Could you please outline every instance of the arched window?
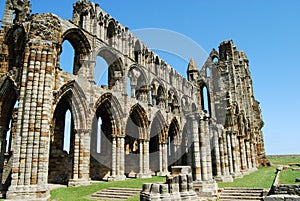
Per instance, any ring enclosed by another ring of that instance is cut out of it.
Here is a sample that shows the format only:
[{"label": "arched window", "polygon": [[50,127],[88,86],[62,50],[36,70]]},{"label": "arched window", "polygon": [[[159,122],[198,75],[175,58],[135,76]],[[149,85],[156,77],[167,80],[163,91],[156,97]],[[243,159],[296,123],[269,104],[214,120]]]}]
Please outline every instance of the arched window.
[{"label": "arched window", "polygon": [[94,77],[96,84],[96,85],[101,86],[108,85],[108,69],[109,67],[106,61],[101,56],[97,56],[96,60],[96,64],[94,73]]},{"label": "arched window", "polygon": [[131,81],[130,77],[127,77],[127,93],[128,97],[132,97],[131,90]]},{"label": "arched window", "polygon": [[208,79],[211,75],[210,68],[208,67],[206,67],[206,76]]},{"label": "arched window", "polygon": [[215,62],[213,63],[218,62],[218,58],[216,56],[212,58],[212,61]]},{"label": "arched window", "polygon": [[108,43],[111,47],[113,44],[113,38],[115,34],[115,26],[113,22],[112,21],[108,24],[107,33],[107,37]]},{"label": "arched window", "polygon": [[141,62],[140,61],[141,46],[139,42],[140,41],[136,41],[134,49],[134,58],[137,63]]},{"label": "arched window", "polygon": [[101,153],[101,150],[102,146],[101,148],[102,140],[102,121],[101,117],[98,117],[97,126],[97,142],[96,151],[97,153]]},{"label": "arched window", "polygon": [[66,40],[63,42],[62,49],[60,56],[60,68],[64,71],[69,73],[72,74],[74,73],[73,69],[74,65],[74,61],[75,51],[73,47],[69,41],[67,40]]},{"label": "arched window", "polygon": [[209,116],[210,114],[210,100],[208,88],[205,86],[203,86],[201,92],[201,96],[202,110],[206,111]]},{"label": "arched window", "polygon": [[70,110],[67,110],[65,116],[65,122],[64,133],[63,150],[67,152],[69,155],[70,151],[70,147],[71,133],[71,128],[72,116]]}]

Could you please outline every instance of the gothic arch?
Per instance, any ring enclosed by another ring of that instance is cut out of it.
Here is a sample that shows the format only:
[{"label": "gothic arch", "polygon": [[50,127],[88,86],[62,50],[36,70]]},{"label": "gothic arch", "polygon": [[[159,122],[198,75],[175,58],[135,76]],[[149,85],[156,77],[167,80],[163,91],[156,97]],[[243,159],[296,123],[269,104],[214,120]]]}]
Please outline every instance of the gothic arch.
[{"label": "gothic arch", "polygon": [[58,104],[63,97],[66,97],[66,102],[70,105],[72,113],[74,120],[74,125],[75,129],[86,129],[87,127],[87,106],[85,105],[86,101],[86,97],[83,90],[81,88],[77,83],[75,80],[72,80],[67,83],[61,87],[59,91],[56,94],[54,100],[54,106],[53,111],[55,111]]},{"label": "gothic arch", "polygon": [[132,65],[129,70],[128,73],[128,78],[130,79],[131,97],[135,97],[136,99],[144,102],[148,102],[148,82],[149,84],[148,78],[146,74],[142,68],[138,66],[134,65]]},{"label": "gothic arch", "polygon": [[[74,59],[73,74],[77,75],[79,71],[82,66],[82,62],[81,60],[87,57],[91,50],[91,46],[88,40],[84,34],[80,29],[75,28],[71,28],[71,29],[66,30],[62,36],[61,46],[65,40],[69,41],[72,46],[73,47],[75,52]],[[63,51],[62,48],[60,54]]]},{"label": "gothic arch", "polygon": [[179,107],[180,109],[179,97],[177,92],[173,87],[169,89],[168,94],[168,111],[171,112],[175,114],[179,114],[180,112]]},{"label": "gothic arch", "polygon": [[[123,62],[121,58],[109,47],[101,47],[97,52],[96,56],[99,56],[104,59],[108,66],[108,85],[109,89],[110,89],[116,85],[120,84],[122,76],[123,78],[124,73],[123,66]],[[96,57],[94,60],[96,61]]]},{"label": "gothic arch", "polygon": [[90,177],[97,180],[106,179],[111,174],[112,166],[112,136],[120,136],[121,132],[121,113],[122,113],[119,102],[117,100],[111,93],[106,93],[101,96],[96,103],[94,108],[95,112],[92,121],[92,127],[90,147]]},{"label": "gothic arch", "polygon": [[140,173],[144,171],[142,167],[145,163],[149,162],[149,158],[143,156],[149,151],[147,150],[144,151],[145,147],[144,145],[145,141],[150,139],[148,131],[149,122],[145,111],[139,104],[135,104],[130,110],[126,125],[126,131],[125,129],[126,134],[125,139],[125,172],[127,173],[131,172]]},{"label": "gothic arch", "polygon": [[178,121],[176,117],[174,117],[171,121],[171,122],[168,129],[168,142],[167,140],[168,148],[168,164],[169,172],[171,167],[172,166],[177,164],[179,159],[180,159],[179,153],[180,153],[180,131],[180,126]]},{"label": "gothic arch", "polygon": [[7,71],[12,70],[15,68],[17,69],[21,68],[23,61],[26,38],[26,35],[24,27],[20,25],[15,25],[10,29],[6,35],[5,42],[8,46],[9,56],[8,61],[9,61],[8,65],[8,69],[6,69]]},{"label": "gothic arch", "polygon": [[8,166],[8,162],[11,161],[13,153],[13,148],[14,140],[16,133],[17,112],[17,108],[14,108],[18,98],[17,91],[16,93],[14,82],[10,78],[6,78],[2,83],[0,89],[0,130],[1,134],[0,139],[1,146],[0,155],[0,173],[1,191],[6,192],[11,183],[11,167]]},{"label": "gothic arch", "polygon": [[211,100],[209,87],[207,83],[203,80],[200,80],[199,84],[200,86],[200,90],[201,104],[202,110],[205,111],[211,116]]},{"label": "gothic arch", "polygon": [[166,135],[166,123],[164,118],[160,111],[158,111],[155,115],[153,120],[152,121],[150,129],[150,140],[149,144],[150,162],[151,160],[150,167],[151,171],[156,173],[160,171],[160,162],[162,159],[162,157],[160,153],[162,152],[162,144],[164,140],[165,142],[167,138]]}]

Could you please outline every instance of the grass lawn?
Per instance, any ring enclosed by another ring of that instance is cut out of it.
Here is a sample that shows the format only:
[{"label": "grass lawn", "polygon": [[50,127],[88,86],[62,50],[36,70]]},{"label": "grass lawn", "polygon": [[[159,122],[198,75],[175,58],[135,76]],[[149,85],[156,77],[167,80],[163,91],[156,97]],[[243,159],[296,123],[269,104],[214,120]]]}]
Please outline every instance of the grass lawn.
[{"label": "grass lawn", "polygon": [[300,163],[300,155],[297,155],[293,156],[269,156],[268,158],[273,165],[287,165],[293,163]]},{"label": "grass lawn", "polygon": [[218,185],[220,188],[229,187],[243,187],[256,188],[254,187],[261,188],[269,188],[272,186],[274,179],[276,175],[275,173],[276,167],[272,166],[270,167],[266,167],[258,168],[258,170],[248,175],[246,175],[242,178],[240,178],[234,179],[234,182],[230,182],[218,183]]},{"label": "grass lawn", "polygon": [[[84,201],[93,200],[86,198],[86,197],[100,190],[107,188],[114,187],[118,187],[123,188],[121,187],[130,188],[141,188],[143,183],[165,182],[165,177],[152,177],[154,178],[146,179],[127,179],[126,181],[106,182],[101,182],[92,184],[88,186],[78,187],[60,188],[52,190],[51,191],[51,200],[60,201]],[[139,200],[139,195],[137,195],[127,200],[131,200],[129,201]]]},{"label": "grass lawn", "polygon": [[[294,163],[300,163],[300,156],[299,155],[295,156],[274,156],[268,157],[273,166],[269,167],[264,167],[260,168],[255,172],[245,176],[241,178],[234,179],[234,182],[228,183],[218,183],[219,187],[223,188],[224,187],[250,187],[269,188],[271,187],[275,178],[276,174],[275,175],[276,169],[277,167],[281,165],[286,165]],[[293,171],[290,169],[281,172],[280,179],[280,183],[283,184],[295,184],[295,177],[299,178],[300,176],[300,172],[298,171]]]},{"label": "grass lawn", "polygon": [[296,178],[300,178],[300,171],[293,171],[292,168],[289,168],[285,170],[280,173],[279,183],[282,184],[300,184],[299,182],[295,182],[295,181]]}]

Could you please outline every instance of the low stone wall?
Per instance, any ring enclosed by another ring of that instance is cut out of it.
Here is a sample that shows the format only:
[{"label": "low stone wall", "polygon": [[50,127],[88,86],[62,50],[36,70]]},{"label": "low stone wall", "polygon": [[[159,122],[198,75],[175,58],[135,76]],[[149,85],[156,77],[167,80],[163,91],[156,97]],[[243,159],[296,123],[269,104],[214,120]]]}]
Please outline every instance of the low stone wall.
[{"label": "low stone wall", "polygon": [[143,201],[170,201],[193,200],[199,200],[197,195],[193,188],[193,179],[190,166],[173,166],[171,175],[166,177],[166,183],[149,183],[143,184],[143,189],[140,195],[140,200]]},{"label": "low stone wall", "polygon": [[140,195],[140,200],[143,201],[158,201],[162,200],[167,201],[167,200],[171,201],[192,200],[199,200],[196,193],[193,189],[193,182],[192,175],[190,174],[179,174],[181,175],[172,176],[168,176],[167,178],[167,182],[165,183],[149,183],[143,184],[143,189]]},{"label": "low stone wall", "polygon": [[279,168],[277,168],[276,178],[275,179],[271,189],[268,196],[264,198],[264,201],[299,201],[300,199],[300,185],[296,184],[290,185],[283,184],[279,184],[279,180],[280,174],[283,169],[283,167]]}]

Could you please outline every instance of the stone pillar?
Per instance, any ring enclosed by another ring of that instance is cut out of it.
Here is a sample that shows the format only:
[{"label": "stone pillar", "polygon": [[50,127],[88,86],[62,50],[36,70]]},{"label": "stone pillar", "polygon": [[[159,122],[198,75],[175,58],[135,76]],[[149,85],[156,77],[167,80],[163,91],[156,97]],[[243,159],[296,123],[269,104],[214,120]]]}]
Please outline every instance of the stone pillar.
[{"label": "stone pillar", "polygon": [[193,162],[194,162],[193,166],[193,170],[194,178],[196,181],[201,181],[202,179],[202,175],[201,177],[202,172],[201,167],[201,155],[200,151],[201,141],[200,143],[198,128],[200,127],[198,126],[199,116],[198,118],[195,114],[190,116],[189,115],[188,123],[189,121],[189,125],[188,127],[190,134],[192,137],[192,144],[193,150],[191,150],[192,154]]},{"label": "stone pillar", "polygon": [[209,121],[208,117],[205,117],[204,120],[205,130],[204,134],[205,133],[206,152],[206,158],[207,164],[206,162],[207,168],[207,176],[208,180],[212,180],[213,178],[212,171],[211,148],[211,141],[210,143],[211,138],[211,134],[209,125]]},{"label": "stone pillar", "polygon": [[124,180],[126,179],[125,172],[125,155],[124,151],[125,141],[124,136],[115,136],[113,137],[112,138],[112,156],[111,167],[112,167],[111,171],[111,175],[108,179],[108,181],[115,181]]},{"label": "stone pillar", "polygon": [[0,149],[1,153],[0,158],[0,182],[1,180],[0,185],[0,194],[8,189],[4,189],[4,187],[2,183],[4,167],[5,160],[4,156],[5,157],[6,148],[6,144],[10,142],[6,142],[6,136],[8,129],[6,128],[2,128],[4,127],[0,126]]},{"label": "stone pillar", "polygon": [[234,173],[233,162],[232,146],[232,140],[231,142],[230,132],[226,131],[226,140],[227,146],[228,158],[229,170],[230,174],[233,174]]},{"label": "stone pillar", "polygon": [[240,159],[239,154],[238,141],[235,133],[233,132],[231,132],[231,136],[230,134],[232,145],[232,149],[233,161],[234,177],[237,178],[242,176],[240,170]]},{"label": "stone pillar", "polygon": [[169,174],[168,169],[168,156],[167,143],[165,142],[161,142],[160,145],[160,154],[161,158],[159,159],[160,161],[160,169],[159,176],[165,176]]},{"label": "stone pillar", "polygon": [[143,158],[144,160],[143,154],[144,156],[144,151],[143,140],[139,140],[139,174],[143,174],[144,173],[143,170],[144,161]]},{"label": "stone pillar", "polygon": [[201,161],[202,179],[203,181],[207,181],[209,178],[208,179],[207,160],[207,144],[205,132],[205,121],[204,119],[200,119],[200,145]]},{"label": "stone pillar", "polygon": [[216,176],[219,177],[221,176],[221,159],[220,154],[219,139],[218,132],[217,128],[215,128],[212,130],[213,134],[214,150],[216,171]]},{"label": "stone pillar", "polygon": [[[47,186],[49,152],[50,122],[52,117],[51,112],[51,101],[54,97],[52,92],[54,81],[54,72],[56,64],[56,57],[57,53],[56,44],[52,44],[48,40],[45,44],[43,40],[36,39],[30,40],[31,45],[26,45],[24,53],[24,60],[22,72],[22,79],[20,85],[19,106],[17,118],[14,148],[14,156],[12,166],[12,178],[11,185],[7,193],[7,198],[15,200],[48,200],[50,197],[49,190]],[[39,21],[34,22],[39,24]]]},{"label": "stone pillar", "polygon": [[149,142],[150,141],[146,140],[144,142],[144,148],[143,146],[144,152],[144,167],[143,172],[147,174],[150,174],[149,161],[150,160],[149,153]]},{"label": "stone pillar", "polygon": [[250,142],[249,141],[245,141],[245,146],[246,144],[245,148],[246,148],[247,161],[248,169],[252,169],[253,168],[252,161],[251,149]]},{"label": "stone pillar", "polygon": [[117,153],[116,150],[117,152],[117,145],[116,138],[114,135],[112,138],[112,164],[111,177],[113,177],[113,179],[116,175],[116,170],[117,166],[116,168]]},{"label": "stone pillar", "polygon": [[241,169],[242,171],[246,171],[248,168],[247,163],[246,148],[244,139],[240,137],[241,138],[238,138],[240,148],[241,164]]},{"label": "stone pillar", "polygon": [[251,144],[250,142],[251,154],[251,159],[253,168],[256,168],[256,163],[257,165],[256,160],[255,146],[253,142]]}]

